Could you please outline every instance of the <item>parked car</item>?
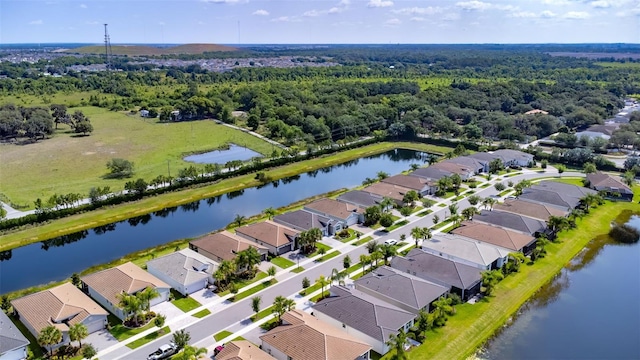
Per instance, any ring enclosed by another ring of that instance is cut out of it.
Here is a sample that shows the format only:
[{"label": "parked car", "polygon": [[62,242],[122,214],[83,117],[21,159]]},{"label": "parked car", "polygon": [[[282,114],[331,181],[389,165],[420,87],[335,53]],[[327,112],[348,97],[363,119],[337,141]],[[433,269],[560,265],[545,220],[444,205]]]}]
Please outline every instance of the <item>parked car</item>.
[{"label": "parked car", "polygon": [[395,245],[399,242],[395,239],[388,239],[384,241],[384,244],[387,245]]},{"label": "parked car", "polygon": [[171,342],[169,343],[161,346],[154,352],[148,355],[148,360],[158,360],[167,359],[178,352],[178,349],[175,343]]}]

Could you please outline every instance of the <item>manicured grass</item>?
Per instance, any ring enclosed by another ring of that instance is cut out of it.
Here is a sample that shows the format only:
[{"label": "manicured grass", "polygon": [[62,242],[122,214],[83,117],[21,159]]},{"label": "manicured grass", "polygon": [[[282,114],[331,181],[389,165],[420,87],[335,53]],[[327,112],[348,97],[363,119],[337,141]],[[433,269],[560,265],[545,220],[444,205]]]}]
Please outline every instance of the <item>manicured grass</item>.
[{"label": "manicured grass", "polygon": [[108,320],[110,327],[109,332],[119,341],[125,340],[132,336],[136,335],[148,329],[155,327],[155,326],[152,320],[146,325],[142,327],[132,329],[124,327],[121,320],[109,313]]},{"label": "manicured grass", "polygon": [[[243,280],[239,280],[235,282],[236,285],[239,290],[246,286],[263,279],[269,276],[266,272],[259,271],[253,279]],[[228,294],[231,292],[228,290],[226,290],[218,294],[219,296],[223,296]]]},{"label": "manicured grass", "polygon": [[368,237],[362,238],[352,245],[357,246],[358,246],[366,243],[372,240],[373,238],[370,236],[366,236]]},{"label": "manicured grass", "polygon": [[551,179],[551,181],[559,182],[563,183],[570,184],[582,187],[584,186],[583,181],[584,178],[553,178],[555,179]]},{"label": "manicured grass", "polygon": [[309,287],[299,292],[298,294],[302,296],[305,296],[314,292],[320,289],[321,288],[320,284],[316,282]]},{"label": "manicured grass", "polygon": [[337,250],[329,252],[320,258],[315,261],[317,261],[319,262],[328,260],[341,254],[341,252]]},{"label": "manicured grass", "polygon": [[161,329],[148,334],[141,338],[133,341],[125,345],[131,349],[135,349],[148,343],[155,340],[160,337],[170,332],[170,330],[169,326],[166,326]]},{"label": "manicured grass", "polygon": [[486,183],[479,186],[482,188],[486,188],[492,185],[490,184],[492,183]]},{"label": "manicured grass", "polygon": [[237,337],[231,340],[234,341],[239,341],[246,340],[244,337],[240,336]]},{"label": "manicured grass", "polygon": [[514,190],[511,188],[507,188],[507,189],[499,193],[498,196],[500,196],[500,197],[508,195],[508,194],[513,192]]},{"label": "manicured grass", "polygon": [[202,318],[206,316],[211,314],[211,311],[208,309],[204,309],[198,312],[193,314],[194,317],[198,318]]},{"label": "manicured grass", "polygon": [[[254,173],[220,181],[214,184],[168,193],[116,206],[108,207],[82,214],[67,217],[24,229],[17,230],[3,235],[0,241],[0,251],[5,250],[107,224],[142,215],[169,207],[176,206],[206,198],[212,197],[249,187],[260,185]],[[439,149],[450,149],[421,143],[399,142],[383,142],[341,152],[331,155],[307,160],[268,170],[267,174],[274,180],[345,162],[351,160],[376,154],[396,148],[402,148],[435,153],[442,153]],[[46,183],[45,179],[39,178],[40,183]],[[0,166],[0,174],[5,169]],[[112,191],[119,190],[112,187]],[[41,196],[39,193],[32,196]],[[96,183],[90,186],[98,186]],[[66,189],[63,193],[69,193]]]},{"label": "manicured grass", "polygon": [[447,207],[447,205],[443,203],[439,203],[438,206],[441,207]]},{"label": "manicured grass", "polygon": [[361,233],[352,229],[347,229],[349,233],[349,236],[344,238],[337,235],[334,236],[334,239],[338,240],[344,243],[354,240],[358,235],[361,235]]},{"label": "manicured grass", "polygon": [[224,330],[217,333],[213,336],[216,341],[219,341],[233,334],[232,332],[225,330]]},{"label": "manicured grass", "polygon": [[271,259],[270,262],[279,267],[283,269],[285,269],[295,265],[295,263],[287,259],[280,256]]},{"label": "manicured grass", "polygon": [[[409,352],[410,359],[464,359],[471,355],[488,339],[542,286],[547,283],[576,255],[594,238],[608,232],[611,222],[623,211],[638,211],[638,203],[628,202],[609,202],[592,210],[590,214],[578,222],[578,227],[559,234],[559,243],[551,243],[547,248],[548,254],[531,266],[522,266],[519,273],[509,276],[497,285],[493,295],[486,301],[480,301],[474,305],[464,304],[456,306],[456,315],[452,316],[444,327],[429,332],[425,343]],[[640,196],[640,186],[634,186],[635,197]],[[383,358],[390,359],[394,356],[392,351]]]},{"label": "manicured grass", "polygon": [[433,212],[432,210],[427,210],[422,212],[421,212],[416,215],[422,217],[423,217]]},{"label": "manicured grass", "polygon": [[299,273],[303,271],[304,271],[304,267],[298,267],[296,266],[295,268],[290,271],[290,272],[295,273]]},{"label": "manicured grass", "polygon": [[350,274],[362,268],[361,264],[359,263],[352,265],[348,268],[346,270],[348,274]]},{"label": "manicured grass", "polygon": [[389,232],[406,225],[410,222],[407,220],[402,220],[386,228],[386,231]]},{"label": "manicured grass", "polygon": [[306,256],[309,258],[312,258],[318,255],[319,255],[319,251],[320,249],[324,249],[326,252],[327,253],[332,249],[331,247],[325,244],[317,242],[315,245],[316,247],[316,251]]},{"label": "manicured grass", "polygon": [[3,146],[3,160],[0,166],[0,181],[3,193],[15,203],[27,204],[33,209],[33,201],[38,197],[46,199],[55,193],[60,194],[74,193],[87,194],[91,187],[110,186],[113,191],[120,190],[129,179],[104,179],[107,172],[106,163],[116,156],[134,162],[134,179],[141,178],[150,180],[161,174],[167,175],[169,165],[174,176],[180,169],[194,164],[182,160],[184,154],[211,150],[231,142],[244,146],[266,155],[272,152],[272,144],[251,135],[207,120],[169,123],[159,123],[155,121],[95,107],[80,107],[69,109],[70,114],[79,109],[89,117],[94,128],[90,136],[76,137],[74,133],[68,133],[69,127],[62,124],[53,138],[26,145],[13,145]]},{"label": "manicured grass", "polygon": [[173,304],[185,313],[195,309],[201,306],[199,302],[194,299],[190,297],[185,297],[185,298],[174,300],[171,303]]},{"label": "manicured grass", "polygon": [[261,285],[259,285],[255,286],[246,291],[240,293],[230,298],[228,299],[233,302],[241,300],[258,292],[268,287],[277,283],[277,279],[272,279],[264,281]]},{"label": "manicured grass", "polygon": [[436,224],[430,229],[435,230],[436,230],[446,226],[450,224],[451,222],[451,220],[447,219],[442,221],[437,224]]},{"label": "manicured grass", "polygon": [[272,314],[272,312],[273,306],[270,306],[266,308],[261,310],[256,314],[252,315],[250,318],[252,322],[255,322],[267,316]]},{"label": "manicured grass", "polygon": [[[323,290],[325,291],[311,298],[310,301],[315,303],[319,301],[321,299],[329,296],[330,294],[329,290]],[[325,288],[327,287],[329,286],[325,286]]]}]

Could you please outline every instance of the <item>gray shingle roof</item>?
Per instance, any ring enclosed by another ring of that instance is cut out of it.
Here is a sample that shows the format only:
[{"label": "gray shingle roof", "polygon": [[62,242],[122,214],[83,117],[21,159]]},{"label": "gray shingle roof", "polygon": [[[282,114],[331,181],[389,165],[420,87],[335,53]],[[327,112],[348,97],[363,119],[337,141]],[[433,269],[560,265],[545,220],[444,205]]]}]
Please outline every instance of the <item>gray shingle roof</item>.
[{"label": "gray shingle roof", "polygon": [[435,168],[430,166],[431,167],[421,168],[414,171],[409,174],[411,176],[416,176],[428,179],[438,180],[446,176],[450,176],[454,173]]},{"label": "gray shingle roof", "polygon": [[506,149],[501,149],[493,152],[493,155],[499,156],[504,162],[507,162],[515,160],[518,161],[529,161],[533,159],[533,155],[518,150]]},{"label": "gray shingle roof", "polygon": [[473,170],[474,171],[482,170],[484,166],[483,163],[476,159],[468,156],[460,156],[458,157],[442,161],[446,163],[451,163],[461,165],[469,168]]},{"label": "gray shingle roof", "polygon": [[13,323],[6,314],[2,311],[0,311],[0,356],[10,351],[18,349],[26,346],[30,343],[27,339]]},{"label": "gray shingle roof", "polygon": [[413,320],[417,315],[401,309],[360,291],[348,289],[340,286],[332,286],[330,291],[333,296],[322,300],[313,306],[313,312],[318,311],[348,326],[372,337],[380,341],[385,342],[389,340],[389,335],[394,334],[407,323]]},{"label": "gray shingle roof", "polygon": [[419,249],[412,249],[405,257],[397,256],[392,259],[390,266],[402,272],[406,272],[416,276],[435,283],[460,289],[469,289],[481,281],[480,269],[471,266],[462,264],[433,255],[427,253]]},{"label": "gray shingle roof", "polygon": [[633,194],[633,191],[624,183],[620,180],[610,175],[600,172],[588,174],[586,177],[589,182],[591,187],[597,190],[616,191],[622,194]]},{"label": "gray shingle roof", "polygon": [[345,193],[339,196],[336,200],[348,203],[367,208],[371,206],[378,205],[379,197],[374,197],[371,193],[360,190],[354,190]]},{"label": "gray shingle roof", "polygon": [[567,210],[577,207],[580,203],[580,199],[589,193],[596,194],[596,191],[574,185],[551,181],[543,181],[528,188],[524,189],[523,194],[518,197],[520,199],[544,203],[560,207]]},{"label": "gray shingle roof", "polygon": [[435,234],[433,238],[423,242],[422,247],[426,249],[430,249],[432,254],[443,253],[478,265],[488,266],[498,259],[506,257],[511,251],[508,249],[474,240],[463,236],[446,233]]},{"label": "gray shingle roof", "polygon": [[473,220],[476,222],[481,222],[500,226],[532,235],[538,232],[543,232],[546,228],[546,223],[540,220],[512,213],[495,210],[491,211],[483,210],[480,215],[473,216]]},{"label": "gray shingle roof", "polygon": [[150,260],[146,266],[155,268],[168,277],[174,280],[180,284],[187,285],[199,280],[205,280],[214,273],[217,267],[216,263],[201,255],[192,250],[186,249],[179,252],[175,252],[156,259]]},{"label": "gray shingle roof", "polygon": [[329,219],[325,217],[303,210],[295,210],[297,211],[288,212],[274,217],[273,221],[293,228],[299,230],[308,230],[312,228],[324,228],[329,224]]},{"label": "gray shingle roof", "polygon": [[367,274],[354,282],[357,290],[362,290],[361,287],[377,293],[384,297],[393,299],[414,309],[416,313],[444,294],[448,292],[448,288],[402,272],[387,266],[383,266]]},{"label": "gray shingle roof", "polygon": [[488,163],[497,158],[499,158],[502,160],[498,155],[491,153],[483,152],[479,152],[470,155],[468,156],[482,162]]}]

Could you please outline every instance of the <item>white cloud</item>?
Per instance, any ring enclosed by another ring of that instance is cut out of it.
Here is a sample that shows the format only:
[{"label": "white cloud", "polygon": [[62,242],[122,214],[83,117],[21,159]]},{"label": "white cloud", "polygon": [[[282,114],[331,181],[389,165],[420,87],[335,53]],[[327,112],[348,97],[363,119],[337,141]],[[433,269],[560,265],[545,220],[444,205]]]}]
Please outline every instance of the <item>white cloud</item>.
[{"label": "white cloud", "polygon": [[340,13],[345,9],[337,7],[332,7],[332,8],[328,10],[329,15],[330,14],[335,14]]},{"label": "white cloud", "polygon": [[280,17],[271,19],[272,22],[299,22],[301,21],[298,16],[282,16]]},{"label": "white cloud", "polygon": [[400,19],[394,18],[387,20],[385,23],[386,26],[397,26],[401,24],[402,23]]},{"label": "white cloud", "polygon": [[268,16],[270,14],[267,10],[261,9],[260,9],[253,12],[252,15],[261,16]]},{"label": "white cloud", "polygon": [[481,1],[475,0],[471,0],[473,1],[459,2],[455,4],[455,5],[467,11],[483,11],[488,9],[492,7],[492,3],[486,3]]},{"label": "white cloud", "polygon": [[553,18],[557,16],[558,15],[552,12],[553,11],[546,10],[544,11],[542,11],[540,15],[541,18]]},{"label": "white cloud", "polygon": [[322,14],[318,11],[314,9],[313,10],[307,11],[303,13],[303,16],[308,17],[316,17]]},{"label": "white cloud", "polygon": [[431,15],[435,14],[440,13],[444,10],[443,9],[439,7],[434,7],[428,6],[430,7],[423,7],[425,8],[418,7],[404,8],[392,11],[393,13],[407,15]]},{"label": "white cloud", "polygon": [[611,7],[612,3],[611,5],[608,1],[602,0],[596,0],[598,1],[593,1],[589,4],[593,7],[596,8],[607,8]]},{"label": "white cloud", "polygon": [[81,8],[85,9],[89,7],[85,4],[80,4],[80,8]]},{"label": "white cloud", "polygon": [[367,5],[368,7],[373,8],[389,7],[394,5],[393,1],[389,0],[370,0]]},{"label": "white cloud", "polygon": [[520,18],[535,18],[539,16],[535,13],[531,12],[527,12],[523,11],[524,12],[518,12],[510,14],[509,17]]},{"label": "white cloud", "polygon": [[338,5],[341,6],[346,6],[350,5],[350,0],[341,0]]},{"label": "white cloud", "polygon": [[160,21],[159,23],[158,21],[158,25],[162,26],[166,25],[166,23],[162,21]]},{"label": "white cloud", "polygon": [[425,21],[426,19],[422,17],[413,17],[409,20],[416,22],[418,22]]},{"label": "white cloud", "polygon": [[571,11],[566,13],[562,16],[562,17],[566,19],[578,19],[576,20],[586,19],[590,17],[590,14],[586,12],[582,11],[582,12],[575,11]]},{"label": "white cloud", "polygon": [[571,4],[572,3],[568,0],[542,0],[542,3],[547,5],[562,6]]},{"label": "white cloud", "polygon": [[43,20],[39,19],[38,20],[34,20],[29,22],[28,24],[31,25],[41,25],[43,24]]},{"label": "white cloud", "polygon": [[460,19],[460,15],[457,13],[448,13],[442,17],[442,20],[447,21],[455,21]]}]

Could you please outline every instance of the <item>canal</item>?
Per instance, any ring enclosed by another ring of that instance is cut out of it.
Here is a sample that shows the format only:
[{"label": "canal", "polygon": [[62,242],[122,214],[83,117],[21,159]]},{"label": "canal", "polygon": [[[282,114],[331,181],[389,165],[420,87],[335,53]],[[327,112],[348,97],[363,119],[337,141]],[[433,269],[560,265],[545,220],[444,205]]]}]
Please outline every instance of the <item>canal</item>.
[{"label": "canal", "polygon": [[[521,310],[512,324],[507,327],[478,354],[479,358],[492,360],[503,359],[640,359],[640,243],[630,244],[613,243],[606,235],[593,240],[554,280],[542,288]],[[640,230],[640,217],[632,216],[628,224]]]},{"label": "canal", "polygon": [[412,163],[424,163],[425,153],[401,149],[391,151],[308,172],[258,187],[250,188],[160,211],[127,220],[21,247],[4,253],[0,258],[0,294],[54,281],[62,280],[92,266],[109,262],[122,257],[127,254],[180,239],[196,237],[223,227],[232,222],[236,215],[250,216],[261,213],[263,209],[270,207],[277,208],[320,194],[338,189],[355,187],[368,177],[374,178],[379,171],[396,174],[408,169]]}]

